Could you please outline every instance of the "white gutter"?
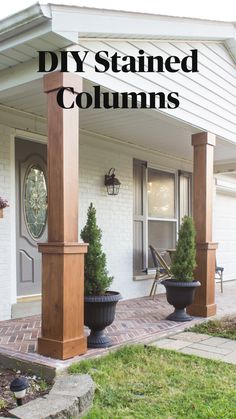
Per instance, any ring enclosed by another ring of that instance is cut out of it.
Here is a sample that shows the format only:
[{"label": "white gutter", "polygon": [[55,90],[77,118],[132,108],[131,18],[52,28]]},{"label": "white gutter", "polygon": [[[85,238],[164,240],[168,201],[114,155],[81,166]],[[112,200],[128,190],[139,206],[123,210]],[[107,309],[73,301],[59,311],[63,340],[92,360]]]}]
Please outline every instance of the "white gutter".
[{"label": "white gutter", "polygon": [[44,6],[37,3],[31,6],[0,21],[0,39],[1,41],[11,36],[15,35],[16,32],[20,33],[26,29],[31,28],[40,24],[50,19],[51,19],[51,11],[50,6]]}]

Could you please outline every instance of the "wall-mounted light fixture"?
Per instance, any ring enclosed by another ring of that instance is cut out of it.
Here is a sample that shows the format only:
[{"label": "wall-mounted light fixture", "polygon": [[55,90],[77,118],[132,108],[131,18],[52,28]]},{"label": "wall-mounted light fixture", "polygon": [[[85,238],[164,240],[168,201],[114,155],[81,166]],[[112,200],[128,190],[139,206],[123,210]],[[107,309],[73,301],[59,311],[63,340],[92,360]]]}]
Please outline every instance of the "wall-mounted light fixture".
[{"label": "wall-mounted light fixture", "polygon": [[115,170],[114,168],[110,168],[109,172],[105,176],[105,187],[106,185],[108,195],[118,195],[120,186],[121,184],[119,180],[115,177]]}]

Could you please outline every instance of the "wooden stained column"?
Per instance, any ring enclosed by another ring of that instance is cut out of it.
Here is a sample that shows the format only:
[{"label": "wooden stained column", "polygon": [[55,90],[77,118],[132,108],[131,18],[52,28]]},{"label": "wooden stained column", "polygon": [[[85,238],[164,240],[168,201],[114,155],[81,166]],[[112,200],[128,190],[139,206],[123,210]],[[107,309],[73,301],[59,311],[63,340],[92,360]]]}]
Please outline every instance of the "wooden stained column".
[{"label": "wooden stained column", "polygon": [[[79,131],[79,112],[77,107],[66,110],[58,106],[56,98],[58,90],[62,87],[73,87],[75,92],[80,92],[82,88],[82,80],[77,74],[55,72],[44,76],[44,90],[47,94],[48,100],[48,243],[40,244],[39,249],[42,254],[42,334],[38,341],[38,352],[43,355],[55,358],[66,359],[86,352],[86,339],[84,335],[84,255],[87,250],[87,245],[78,243],[78,165]],[[65,99],[70,104],[73,99],[73,94],[66,90]]]},{"label": "wooden stained column", "polygon": [[213,161],[215,141],[215,135],[205,132],[192,135],[192,143],[194,150],[193,190],[193,213],[196,230],[197,266],[195,274],[195,278],[201,282],[201,286],[196,291],[196,297],[193,305],[189,307],[187,311],[194,316],[201,316],[206,317],[215,315],[216,311],[215,296],[215,256],[217,244],[212,243],[212,221],[213,199]]}]

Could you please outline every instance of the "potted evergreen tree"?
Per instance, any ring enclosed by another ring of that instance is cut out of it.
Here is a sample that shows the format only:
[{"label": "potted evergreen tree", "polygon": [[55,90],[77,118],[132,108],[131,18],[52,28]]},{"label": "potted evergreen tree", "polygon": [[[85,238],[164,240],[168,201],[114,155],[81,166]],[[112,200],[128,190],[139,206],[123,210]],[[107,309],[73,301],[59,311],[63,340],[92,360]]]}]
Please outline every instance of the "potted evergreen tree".
[{"label": "potted evergreen tree", "polygon": [[102,249],[101,239],[102,235],[101,229],[97,226],[96,217],[96,210],[92,203],[91,203],[88,209],[86,224],[81,232],[81,237],[85,243],[89,243],[88,252],[85,256],[85,301],[84,299],[85,310],[84,314],[85,320],[85,325],[92,331],[88,337],[88,347],[95,348],[108,347],[112,345],[112,342],[108,336],[104,334],[104,329],[114,321],[116,304],[122,298],[120,293],[108,290],[113,280],[113,277],[109,276],[106,266],[106,256]]},{"label": "potted evergreen tree", "polygon": [[179,237],[171,268],[171,273],[173,274],[173,278],[161,281],[166,289],[167,302],[175,307],[175,311],[166,318],[169,320],[183,322],[193,320],[186,312],[185,308],[193,303],[196,287],[201,286],[200,282],[194,279],[194,270],[196,267],[196,253],[195,236],[196,234],[194,224],[192,217],[186,216],[182,219],[182,224],[179,233]]}]

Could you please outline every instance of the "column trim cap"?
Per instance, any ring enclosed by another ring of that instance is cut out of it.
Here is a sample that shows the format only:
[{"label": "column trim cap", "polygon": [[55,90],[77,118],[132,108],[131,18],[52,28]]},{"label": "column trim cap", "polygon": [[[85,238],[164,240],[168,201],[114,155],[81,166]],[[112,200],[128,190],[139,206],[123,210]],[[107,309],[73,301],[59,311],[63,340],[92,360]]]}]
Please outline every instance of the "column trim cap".
[{"label": "column trim cap", "polygon": [[47,93],[57,90],[58,90],[63,87],[71,87],[73,88],[75,93],[79,93],[82,92],[83,86],[83,80],[81,76],[77,74],[73,73],[68,73],[56,71],[56,72],[49,73],[44,75],[43,78],[43,82],[44,92]]},{"label": "column trim cap", "polygon": [[83,243],[69,243],[52,242],[48,243],[39,243],[38,246],[38,251],[44,254],[46,253],[57,254],[83,254],[87,253],[88,245],[89,244]]},{"label": "column trim cap", "polygon": [[216,138],[215,134],[208,132],[201,132],[192,135],[192,145],[195,146],[208,145],[215,146],[216,144]]},{"label": "column trim cap", "polygon": [[193,316],[200,317],[210,317],[215,315],[217,311],[217,306],[215,303],[206,305],[204,303],[202,304],[192,304],[191,306],[187,307],[187,313]]},{"label": "column trim cap", "polygon": [[206,243],[196,243],[196,246],[197,250],[216,250],[218,247],[218,243],[208,242],[204,242]]}]

